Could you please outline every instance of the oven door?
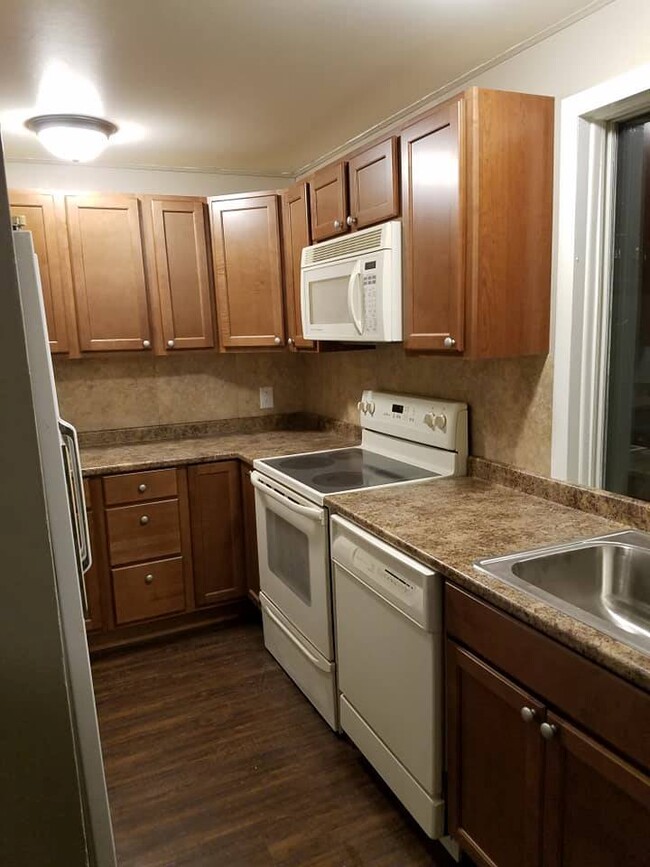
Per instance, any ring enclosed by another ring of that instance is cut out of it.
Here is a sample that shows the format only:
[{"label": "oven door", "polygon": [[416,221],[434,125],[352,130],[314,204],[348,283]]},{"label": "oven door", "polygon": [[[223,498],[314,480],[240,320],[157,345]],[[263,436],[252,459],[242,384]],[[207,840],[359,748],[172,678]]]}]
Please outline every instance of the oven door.
[{"label": "oven door", "polygon": [[255,492],[260,580],[260,588],[297,630],[314,645],[327,660],[333,660],[333,647],[327,511],[257,472],[252,472],[251,479]]}]

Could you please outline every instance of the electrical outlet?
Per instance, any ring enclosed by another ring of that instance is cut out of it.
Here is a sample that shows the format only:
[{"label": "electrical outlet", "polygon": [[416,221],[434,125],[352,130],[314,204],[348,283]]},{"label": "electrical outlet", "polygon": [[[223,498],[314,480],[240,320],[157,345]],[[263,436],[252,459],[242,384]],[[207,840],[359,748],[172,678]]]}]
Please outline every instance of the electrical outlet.
[{"label": "electrical outlet", "polygon": [[274,406],[273,386],[268,386],[266,387],[260,387],[259,391],[260,399],[260,409],[272,409]]}]

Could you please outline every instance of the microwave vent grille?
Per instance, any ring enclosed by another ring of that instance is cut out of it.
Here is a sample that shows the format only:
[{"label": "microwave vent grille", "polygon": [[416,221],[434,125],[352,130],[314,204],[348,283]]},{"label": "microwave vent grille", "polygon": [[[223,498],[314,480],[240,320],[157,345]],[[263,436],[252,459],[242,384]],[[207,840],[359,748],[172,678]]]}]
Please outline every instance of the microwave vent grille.
[{"label": "microwave vent grille", "polygon": [[352,254],[368,253],[382,249],[382,234],[384,230],[380,227],[375,230],[353,234],[335,241],[310,247],[305,252],[305,260],[302,265],[310,265],[325,262]]}]

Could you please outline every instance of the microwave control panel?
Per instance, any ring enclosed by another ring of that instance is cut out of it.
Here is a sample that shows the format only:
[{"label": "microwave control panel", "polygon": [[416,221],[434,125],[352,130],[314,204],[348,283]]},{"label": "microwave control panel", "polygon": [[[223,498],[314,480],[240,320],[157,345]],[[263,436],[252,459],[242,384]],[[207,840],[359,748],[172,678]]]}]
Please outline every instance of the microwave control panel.
[{"label": "microwave control panel", "polygon": [[371,334],[377,332],[377,284],[378,264],[376,259],[370,259],[363,262],[363,296],[365,327],[366,333]]}]

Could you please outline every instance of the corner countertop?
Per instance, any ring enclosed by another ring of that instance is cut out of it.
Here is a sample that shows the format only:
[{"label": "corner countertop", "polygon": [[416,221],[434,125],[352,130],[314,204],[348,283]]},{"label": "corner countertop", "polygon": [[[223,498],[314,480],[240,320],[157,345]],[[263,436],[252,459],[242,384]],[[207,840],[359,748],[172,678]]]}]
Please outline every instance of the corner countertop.
[{"label": "corner countertop", "polygon": [[646,690],[650,692],[650,657],[502,581],[482,573],[472,565],[479,559],[569,542],[627,529],[625,525],[504,486],[472,477],[430,481],[404,486],[330,496],[325,500],[331,512],[347,518],[389,543],[439,571],[453,582]]},{"label": "corner countertop", "polygon": [[277,456],[345,447],[358,444],[358,439],[330,431],[298,430],[273,430],[253,433],[236,433],[188,438],[101,446],[83,447],[80,450],[83,473],[86,477],[208,462],[226,459],[240,459],[250,464],[257,458]]}]

